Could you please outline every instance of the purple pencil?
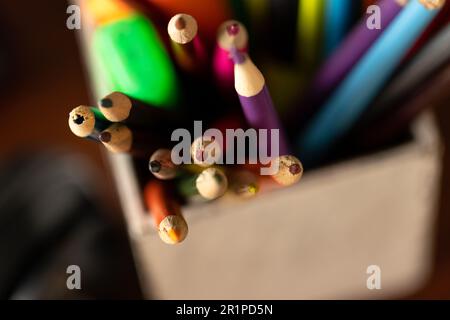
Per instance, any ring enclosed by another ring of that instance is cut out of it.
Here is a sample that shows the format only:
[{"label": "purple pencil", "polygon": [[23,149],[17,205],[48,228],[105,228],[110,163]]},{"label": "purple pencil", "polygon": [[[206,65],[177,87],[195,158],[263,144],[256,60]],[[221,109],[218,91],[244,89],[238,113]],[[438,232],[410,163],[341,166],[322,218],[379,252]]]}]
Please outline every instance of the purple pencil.
[{"label": "purple pencil", "polygon": [[366,52],[388,26],[391,23],[407,2],[406,0],[381,0],[376,4],[380,8],[381,28],[377,29],[369,29],[367,22],[369,16],[365,16],[355,27],[337,49],[327,60],[319,70],[313,80],[307,96],[297,110],[293,110],[295,113],[291,119],[296,121],[300,116],[300,122],[318,107],[345,77],[352,68]]},{"label": "purple pencil", "polygon": [[235,47],[231,49],[231,55],[235,64],[234,70],[235,80],[235,88],[238,94],[244,114],[249,125],[255,129],[268,129],[268,149],[270,156],[278,156],[271,153],[270,129],[279,129],[279,155],[290,155],[290,149],[287,141],[285,131],[281,124],[277,113],[274,107],[273,102],[265,82],[264,76],[247,55],[238,50]]}]

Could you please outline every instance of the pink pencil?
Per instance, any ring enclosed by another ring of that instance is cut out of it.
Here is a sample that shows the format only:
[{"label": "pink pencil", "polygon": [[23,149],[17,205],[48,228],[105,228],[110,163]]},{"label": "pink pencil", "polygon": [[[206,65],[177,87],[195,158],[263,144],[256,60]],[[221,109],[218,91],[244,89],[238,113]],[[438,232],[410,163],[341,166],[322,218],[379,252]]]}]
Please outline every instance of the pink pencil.
[{"label": "pink pencil", "polygon": [[228,93],[234,91],[234,64],[230,55],[230,51],[233,46],[242,52],[247,52],[248,46],[248,34],[244,25],[237,21],[233,20],[229,20],[220,25],[217,35],[217,42],[213,57],[213,70],[216,81],[220,89]]}]

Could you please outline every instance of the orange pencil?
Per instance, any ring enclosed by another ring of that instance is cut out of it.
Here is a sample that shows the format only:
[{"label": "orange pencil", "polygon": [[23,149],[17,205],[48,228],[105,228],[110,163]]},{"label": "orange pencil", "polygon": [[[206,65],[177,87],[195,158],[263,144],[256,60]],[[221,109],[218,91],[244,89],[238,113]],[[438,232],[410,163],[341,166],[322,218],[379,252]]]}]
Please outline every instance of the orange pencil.
[{"label": "orange pencil", "polygon": [[206,49],[203,42],[198,34],[198,26],[195,18],[187,14],[181,13],[172,17],[169,22],[167,29],[171,42],[173,53],[179,66],[186,71],[198,73],[205,71],[207,59]]},{"label": "orange pencil", "polygon": [[[275,157],[270,163],[266,165],[262,165],[261,163],[255,164],[246,164],[242,166],[242,167],[255,173],[261,176],[261,181],[265,181],[266,184],[270,184],[267,180],[271,180],[280,186],[286,187],[291,186],[297,183],[301,180],[304,171],[303,166],[299,159],[294,156],[290,155],[282,155],[284,156]],[[268,176],[267,173],[263,174],[261,170],[271,168],[277,168],[276,172],[270,173]]]},{"label": "orange pencil", "polygon": [[145,202],[153,218],[154,223],[158,231],[160,237],[165,243],[173,245],[180,243],[186,238],[188,231],[187,223],[181,214],[181,210],[179,205],[173,196],[170,191],[169,185],[159,180],[152,180],[146,184],[144,191],[144,196]]}]

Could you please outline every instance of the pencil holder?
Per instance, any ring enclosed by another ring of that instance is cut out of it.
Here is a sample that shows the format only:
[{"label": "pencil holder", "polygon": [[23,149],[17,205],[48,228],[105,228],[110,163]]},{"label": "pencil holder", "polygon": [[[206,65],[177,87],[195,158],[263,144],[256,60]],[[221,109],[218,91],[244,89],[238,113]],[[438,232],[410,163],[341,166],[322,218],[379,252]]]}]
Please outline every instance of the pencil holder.
[{"label": "pencil holder", "polygon": [[[123,210],[142,289],[146,297],[161,299],[266,299],[363,298],[398,297],[412,292],[423,284],[430,272],[433,232],[441,167],[441,146],[434,121],[428,113],[413,125],[411,141],[368,155],[361,155],[348,160],[306,173],[301,183],[293,187],[259,195],[252,200],[240,201],[225,197],[215,202],[191,205],[182,209],[189,228],[189,237],[178,246],[169,246],[161,241],[144,206],[142,188],[133,159],[127,155],[107,155]],[[92,84],[93,95],[96,100],[106,93],[95,80],[96,72],[85,46],[89,35],[89,26],[82,29],[80,42]],[[371,279],[377,276],[378,290],[371,286]]]}]

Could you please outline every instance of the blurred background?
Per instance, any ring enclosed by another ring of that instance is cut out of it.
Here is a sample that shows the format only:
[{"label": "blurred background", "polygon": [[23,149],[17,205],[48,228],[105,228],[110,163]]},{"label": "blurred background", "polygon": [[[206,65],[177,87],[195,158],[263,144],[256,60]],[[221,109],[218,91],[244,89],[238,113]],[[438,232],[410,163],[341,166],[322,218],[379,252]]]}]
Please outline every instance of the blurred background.
[{"label": "blurred background", "polygon": [[[76,33],[66,28],[67,2],[45,0],[24,4],[4,1],[0,6],[0,108],[2,116],[0,154],[0,297],[4,299],[50,299],[83,298],[134,299],[142,296],[115,189],[105,160],[99,147],[94,143],[82,143],[70,133],[67,124],[68,113],[72,107],[89,100],[89,91],[76,40]],[[432,275],[424,287],[406,298],[450,299],[450,157],[446,147],[438,207],[439,215],[435,225]],[[445,146],[450,140],[450,109],[447,103],[435,111]],[[67,268],[71,264],[79,265],[83,274],[82,290],[68,290],[66,286]]]}]

